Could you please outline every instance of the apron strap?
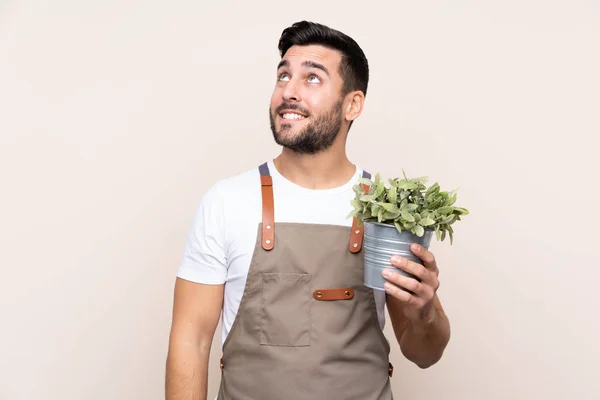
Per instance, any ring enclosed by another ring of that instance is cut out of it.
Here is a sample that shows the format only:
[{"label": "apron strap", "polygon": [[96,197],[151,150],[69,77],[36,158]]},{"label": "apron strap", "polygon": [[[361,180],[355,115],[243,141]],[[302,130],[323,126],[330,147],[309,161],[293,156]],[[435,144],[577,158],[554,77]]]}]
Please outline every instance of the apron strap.
[{"label": "apron strap", "polygon": [[[261,242],[262,248],[268,251],[273,249],[274,245],[274,201],[272,183],[272,178],[266,162],[259,166],[260,177],[261,181],[262,207],[262,233]],[[362,248],[364,225],[358,226],[358,219],[354,217],[350,237],[349,251],[353,253],[358,253]],[[366,171],[363,171],[363,178],[371,179],[371,174]],[[363,184],[363,188],[366,193],[369,189],[368,185]]]},{"label": "apron strap", "polygon": [[[357,253],[361,250],[362,246],[364,229],[364,223],[360,227],[358,224],[358,219],[354,218],[350,234],[350,238],[349,251],[352,253]],[[363,170],[362,178],[371,179],[371,174]],[[362,184],[365,193],[369,191],[369,186],[365,184]]]},{"label": "apron strap", "polygon": [[262,235],[261,240],[262,248],[268,251],[273,249],[274,243],[274,201],[272,184],[272,180],[267,163],[265,161],[259,168],[261,182],[262,204]]}]

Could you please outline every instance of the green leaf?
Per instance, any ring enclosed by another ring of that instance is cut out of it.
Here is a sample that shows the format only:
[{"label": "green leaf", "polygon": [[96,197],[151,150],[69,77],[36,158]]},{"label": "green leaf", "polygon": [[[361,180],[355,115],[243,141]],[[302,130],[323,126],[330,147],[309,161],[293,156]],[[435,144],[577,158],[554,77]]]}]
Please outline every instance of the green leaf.
[{"label": "green leaf", "polygon": [[455,207],[449,206],[444,206],[438,209],[437,210],[438,213],[443,215],[448,214],[453,212],[454,208]]},{"label": "green leaf", "polygon": [[428,208],[432,209],[433,210],[437,209],[442,206],[442,205],[445,201],[445,200],[442,196],[438,196],[430,205],[429,203]]},{"label": "green leaf", "polygon": [[401,189],[410,190],[418,188],[418,184],[413,182],[407,181],[401,181],[398,186]]},{"label": "green leaf", "polygon": [[374,185],[377,186],[378,186],[381,181],[381,178],[380,173],[377,173],[375,177]]},{"label": "green leaf", "polygon": [[418,204],[410,203],[405,203],[399,208],[403,211],[409,212],[414,211],[419,207]]},{"label": "green leaf", "polygon": [[395,186],[391,186],[388,192],[388,199],[390,203],[395,204],[397,203],[397,190]]},{"label": "green leaf", "polygon": [[352,201],[351,199],[351,204],[354,208],[358,209],[362,209],[363,205],[361,201],[358,199],[353,199]]},{"label": "green leaf", "polygon": [[456,202],[456,200],[457,196],[455,192],[450,192],[447,199],[445,202],[445,206],[450,206]]},{"label": "green leaf", "polygon": [[469,213],[470,212],[466,209],[461,207],[454,207],[454,211],[459,213],[459,215],[468,215]]},{"label": "green leaf", "polygon": [[415,222],[415,218],[409,213],[405,211],[401,211],[401,214],[402,218],[408,222]]},{"label": "green leaf", "polygon": [[394,224],[396,228],[399,231],[397,232],[402,232],[403,229],[400,223],[396,221],[395,220]]},{"label": "green leaf", "polygon": [[385,191],[386,190],[385,186],[383,182],[379,182],[381,183],[378,183],[377,188],[375,194],[376,197],[380,197]]},{"label": "green leaf", "polygon": [[422,218],[420,214],[419,213],[415,213],[414,215],[413,213],[413,217],[417,223],[421,221]]},{"label": "green leaf", "polygon": [[414,179],[415,181],[419,183],[425,184],[429,181],[429,177],[427,176],[423,176],[415,178]]},{"label": "green leaf", "polygon": [[393,220],[399,217],[400,215],[400,211],[394,212],[386,212],[388,211],[384,212],[383,217],[384,220]]},{"label": "green leaf", "polygon": [[377,217],[378,214],[381,209],[382,211],[382,207],[381,206],[377,204],[373,204],[371,208],[371,216],[373,217]]},{"label": "green leaf", "polygon": [[394,213],[399,211],[399,209],[396,204],[384,203],[378,203],[385,211],[392,212]]},{"label": "green leaf", "polygon": [[429,218],[423,218],[419,223],[419,225],[424,226],[429,226],[435,224],[435,221],[433,219]]},{"label": "green leaf", "polygon": [[444,241],[446,236],[446,230],[442,230],[441,241]]},{"label": "green leaf", "polygon": [[451,214],[451,215],[447,217],[441,221],[440,220],[440,224],[450,224],[454,222],[456,217],[456,215],[455,214]]},{"label": "green leaf", "polygon": [[413,229],[413,233],[420,237],[422,237],[424,234],[424,228],[420,225],[416,225]]},{"label": "green leaf", "polygon": [[439,196],[442,200],[444,204],[445,202],[446,201],[448,197],[448,193],[446,192],[441,192],[440,191]]},{"label": "green leaf", "polygon": [[383,219],[383,215],[385,211],[383,208],[380,208],[377,214],[378,222],[381,223]]},{"label": "green leaf", "polygon": [[358,185],[354,185],[352,188],[355,194],[364,194],[364,191],[362,185],[356,184]]},{"label": "green leaf", "polygon": [[440,188],[439,184],[437,182],[432,185],[427,190],[425,195],[428,197],[438,192]]},{"label": "green leaf", "polygon": [[363,202],[368,202],[373,203],[376,201],[374,195],[370,194],[371,195],[361,195],[359,198],[359,200]]},{"label": "green leaf", "polygon": [[450,226],[447,227],[450,240],[450,244],[452,245],[453,243],[453,234],[454,232],[452,227]]},{"label": "green leaf", "polygon": [[414,228],[417,224],[414,222],[407,222],[403,223],[403,225],[406,230],[410,230]]}]

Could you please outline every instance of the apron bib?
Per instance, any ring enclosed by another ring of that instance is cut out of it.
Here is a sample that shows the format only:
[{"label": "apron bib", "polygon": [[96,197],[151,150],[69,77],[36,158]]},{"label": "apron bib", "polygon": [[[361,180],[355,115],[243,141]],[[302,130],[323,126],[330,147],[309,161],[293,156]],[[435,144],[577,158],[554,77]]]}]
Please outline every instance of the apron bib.
[{"label": "apron bib", "polygon": [[390,346],[379,325],[373,289],[364,286],[363,258],[361,252],[364,225],[358,228],[356,218],[351,228],[333,225],[293,223],[274,223],[272,180],[266,163],[259,167],[261,177],[263,212],[262,222],[258,226],[257,239],[247,278],[246,285],[234,323],[223,345],[223,356],[221,360],[221,383],[217,400],[303,400],[307,399],[376,400],[393,400],[389,377],[393,369],[389,361]]}]

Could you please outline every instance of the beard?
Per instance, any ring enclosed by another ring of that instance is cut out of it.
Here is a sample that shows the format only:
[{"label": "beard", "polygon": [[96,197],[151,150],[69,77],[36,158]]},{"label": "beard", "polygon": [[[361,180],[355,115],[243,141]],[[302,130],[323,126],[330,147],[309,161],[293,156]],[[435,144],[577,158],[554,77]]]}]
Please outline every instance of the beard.
[{"label": "beard", "polygon": [[300,107],[285,103],[280,105],[275,113],[269,110],[270,124],[274,139],[276,143],[299,154],[313,155],[326,150],[331,147],[338,135],[342,124],[342,100],[340,100],[328,111],[316,117],[311,117],[311,122],[297,133],[288,135],[284,134],[291,131],[293,124],[283,122],[278,132],[275,123],[275,117],[279,114],[279,110],[289,109],[303,111]]}]

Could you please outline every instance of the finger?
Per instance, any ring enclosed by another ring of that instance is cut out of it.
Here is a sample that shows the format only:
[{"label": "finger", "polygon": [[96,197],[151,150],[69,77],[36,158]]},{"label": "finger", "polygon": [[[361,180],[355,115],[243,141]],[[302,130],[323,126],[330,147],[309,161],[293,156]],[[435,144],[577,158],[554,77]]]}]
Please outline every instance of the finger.
[{"label": "finger", "polygon": [[388,269],[384,269],[382,273],[383,277],[389,282],[401,287],[412,292],[416,295],[420,297],[426,296],[426,291],[423,284],[414,278],[408,277],[398,272]]},{"label": "finger", "polygon": [[389,282],[384,282],[384,288],[387,293],[405,304],[413,306],[418,306],[422,300],[417,296],[410,293],[396,286]]},{"label": "finger", "polygon": [[414,242],[410,247],[412,252],[424,262],[424,266],[428,269],[434,271],[438,271],[437,263],[435,257],[432,252],[420,245]]},{"label": "finger", "polygon": [[423,281],[428,279],[429,272],[426,267],[420,264],[402,257],[398,256],[393,256],[390,260],[391,264],[396,267],[414,276]]}]

